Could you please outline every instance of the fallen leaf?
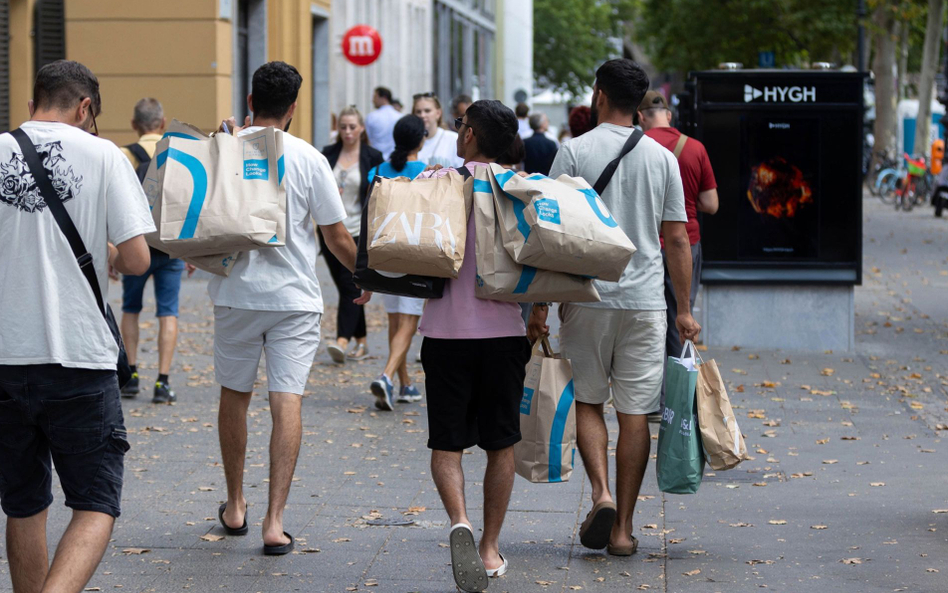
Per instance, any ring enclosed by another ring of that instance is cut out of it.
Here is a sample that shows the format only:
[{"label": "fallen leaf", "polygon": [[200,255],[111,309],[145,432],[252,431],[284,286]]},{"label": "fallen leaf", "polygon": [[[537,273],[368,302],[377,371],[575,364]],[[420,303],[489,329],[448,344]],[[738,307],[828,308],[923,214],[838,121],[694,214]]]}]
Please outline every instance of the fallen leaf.
[{"label": "fallen leaf", "polygon": [[832,376],[835,372],[835,370],[831,368],[825,368],[821,370],[821,375],[826,376]]},{"label": "fallen leaf", "polygon": [[825,464],[834,464],[838,463],[838,460],[834,459],[830,459],[826,460],[823,460],[822,463]]},{"label": "fallen leaf", "polygon": [[791,478],[798,478],[809,477],[813,475],[813,473],[808,471],[806,472],[800,472],[791,474]]},{"label": "fallen leaf", "polygon": [[209,533],[204,535],[200,537],[201,540],[209,542],[217,542],[223,540],[224,536]]},{"label": "fallen leaf", "polygon": [[732,371],[733,372],[740,375],[747,375],[747,372],[741,369],[734,368]]},{"label": "fallen leaf", "polygon": [[122,553],[128,555],[141,555],[147,553],[151,551],[150,549],[140,548],[127,548],[122,550]]},{"label": "fallen leaf", "polygon": [[763,381],[761,385],[766,388],[775,388],[777,385],[777,383],[770,381]]},{"label": "fallen leaf", "polygon": [[675,539],[670,539],[669,542],[671,544],[678,544],[684,542],[688,538],[673,538]]},{"label": "fallen leaf", "polygon": [[752,486],[761,487],[765,487],[767,486],[767,482],[757,482],[752,484],[754,485]]},{"label": "fallen leaf", "polygon": [[547,586],[551,585],[555,583],[555,581],[536,580],[535,583],[542,586]]},{"label": "fallen leaf", "polygon": [[885,483],[883,482],[874,482],[870,483],[871,488],[872,487],[881,487],[885,486]]},{"label": "fallen leaf", "polygon": [[813,525],[809,528],[816,530],[824,530],[828,528],[828,526],[826,525]]},{"label": "fallen leaf", "polygon": [[829,438],[825,438],[816,441],[816,444],[821,445],[829,443],[830,439]]},{"label": "fallen leaf", "polygon": [[346,537],[343,537],[332,540],[333,543],[340,543],[351,542],[351,539]]},{"label": "fallen leaf", "polygon": [[932,511],[935,514],[944,514],[948,513],[948,509],[936,509]]},{"label": "fallen leaf", "polygon": [[643,525],[642,530],[653,530],[658,528],[657,524],[647,524]]},{"label": "fallen leaf", "polygon": [[928,568],[927,567],[926,572],[931,573],[939,573],[939,570],[934,568]]},{"label": "fallen leaf", "polygon": [[701,569],[696,569],[694,570],[693,570],[682,573],[685,576],[694,576],[701,573]]},{"label": "fallen leaf", "polygon": [[753,524],[751,524],[743,522],[738,522],[740,523],[729,524],[730,527],[738,528],[745,527],[753,527]]},{"label": "fallen leaf", "polygon": [[839,561],[845,564],[851,565],[856,564],[860,564],[864,563],[862,558],[846,558]]},{"label": "fallen leaf", "polygon": [[757,559],[753,560],[746,561],[746,564],[753,565],[763,564],[767,565],[771,565],[775,563],[775,561],[771,560],[755,560]]},{"label": "fallen leaf", "polygon": [[756,354],[749,354],[748,357],[749,360],[758,360],[759,358],[760,357]]},{"label": "fallen leaf", "polygon": [[771,525],[786,525],[788,521],[784,520],[770,520],[767,522]]}]

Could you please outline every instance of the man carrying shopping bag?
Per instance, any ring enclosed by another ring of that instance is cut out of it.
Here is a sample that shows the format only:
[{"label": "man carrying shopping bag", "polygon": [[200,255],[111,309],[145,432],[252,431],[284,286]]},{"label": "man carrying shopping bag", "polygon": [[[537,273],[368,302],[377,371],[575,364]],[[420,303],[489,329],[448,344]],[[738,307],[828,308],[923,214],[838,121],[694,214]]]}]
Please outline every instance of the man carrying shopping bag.
[{"label": "man carrying shopping bag", "polygon": [[663,411],[659,434],[656,467],[659,489],[663,492],[679,494],[695,494],[701,482],[704,463],[703,449],[697,423],[696,388],[698,377],[696,348],[689,339],[685,343],[680,358],[668,357],[665,374],[666,388],[666,402]]}]

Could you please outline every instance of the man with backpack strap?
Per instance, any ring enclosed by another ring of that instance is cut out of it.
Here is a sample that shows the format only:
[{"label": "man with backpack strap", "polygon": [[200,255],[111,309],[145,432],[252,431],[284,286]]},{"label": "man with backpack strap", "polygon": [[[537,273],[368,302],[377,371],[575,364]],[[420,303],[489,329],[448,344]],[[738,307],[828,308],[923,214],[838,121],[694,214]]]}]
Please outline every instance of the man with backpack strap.
[{"label": "man with backpack strap", "polygon": [[[648,91],[638,109],[638,121],[646,135],[672,152],[678,161],[685,199],[685,208],[688,219],[686,228],[691,246],[692,264],[692,277],[689,306],[694,307],[700,279],[702,257],[700,239],[700,228],[696,212],[714,215],[718,209],[718,197],[715,178],[706,149],[700,141],[687,136],[671,126],[671,114],[664,96],[656,91]],[[678,310],[677,302],[664,250],[664,241],[662,237],[663,257],[665,264],[664,277],[668,324],[666,339],[666,352],[668,356],[678,356],[681,351],[681,343],[678,331],[674,323]]]},{"label": "man with backpack strap", "polygon": [[[121,332],[125,343],[132,372],[132,378],[122,390],[122,397],[134,398],[141,388],[137,366],[137,350],[139,339],[139,316],[143,306],[143,296],[145,285],[149,277],[153,277],[159,327],[158,343],[159,367],[153,394],[152,403],[173,403],[178,399],[169,382],[169,375],[178,333],[178,304],[182,272],[187,268],[189,277],[195,268],[150,247],[151,265],[144,275],[138,276],[124,275]],[[144,179],[149,163],[155,152],[157,143],[162,137],[166,123],[161,103],[153,98],[143,98],[135,106],[132,127],[140,136],[138,142],[120,148],[135,169],[140,182]]]}]

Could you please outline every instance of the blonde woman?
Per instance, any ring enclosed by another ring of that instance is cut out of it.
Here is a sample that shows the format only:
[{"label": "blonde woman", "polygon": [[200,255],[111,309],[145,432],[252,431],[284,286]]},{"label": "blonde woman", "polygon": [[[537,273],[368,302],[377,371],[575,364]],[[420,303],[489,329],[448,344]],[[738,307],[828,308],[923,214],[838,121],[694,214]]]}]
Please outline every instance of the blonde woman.
[{"label": "blonde woman", "polygon": [[[338,137],[336,143],[322,148],[332,170],[347,214],[344,225],[358,245],[361,224],[361,211],[367,197],[369,170],[384,162],[381,152],[369,146],[366,138],[364,121],[361,114],[353,105],[342,110],[338,118]],[[326,348],[335,363],[344,363],[347,357],[357,361],[365,358],[368,353],[366,342],[367,333],[364,307],[353,302],[362,293],[354,283],[352,274],[325,246],[320,237],[322,251],[339,294],[339,301],[337,317],[337,339]],[[347,355],[346,350],[353,338],[357,343]]]},{"label": "blonde woman", "polygon": [[414,95],[412,113],[422,119],[428,134],[424,146],[418,155],[418,159],[430,165],[441,165],[445,167],[459,167],[463,165],[463,161],[457,154],[458,133],[444,129],[442,123],[443,113],[441,104],[436,94],[428,92]]}]

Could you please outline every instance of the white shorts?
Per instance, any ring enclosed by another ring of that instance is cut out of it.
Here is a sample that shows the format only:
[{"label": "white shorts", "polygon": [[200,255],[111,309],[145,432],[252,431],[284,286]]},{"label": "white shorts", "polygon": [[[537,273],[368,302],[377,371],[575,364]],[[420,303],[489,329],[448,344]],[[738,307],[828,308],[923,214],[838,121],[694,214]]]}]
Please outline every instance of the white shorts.
[{"label": "white shorts", "polygon": [[576,401],[590,404],[604,404],[610,399],[610,386],[615,409],[622,414],[650,414],[659,410],[664,367],[667,320],[665,310],[652,311],[603,309],[561,304],[559,310],[561,321],[560,340],[563,357],[571,360]]},{"label": "white shorts", "polygon": [[307,382],[320,339],[320,313],[299,311],[258,311],[214,306],[215,323],[214,350],[216,381],[224,387],[240,392],[249,392],[253,390],[262,351],[266,351],[267,388],[271,392],[285,392],[302,395]]},{"label": "white shorts", "polygon": [[383,294],[383,301],[387,314],[393,314],[397,313],[404,314],[415,315],[420,317],[424,312],[425,299],[411,297]]}]

